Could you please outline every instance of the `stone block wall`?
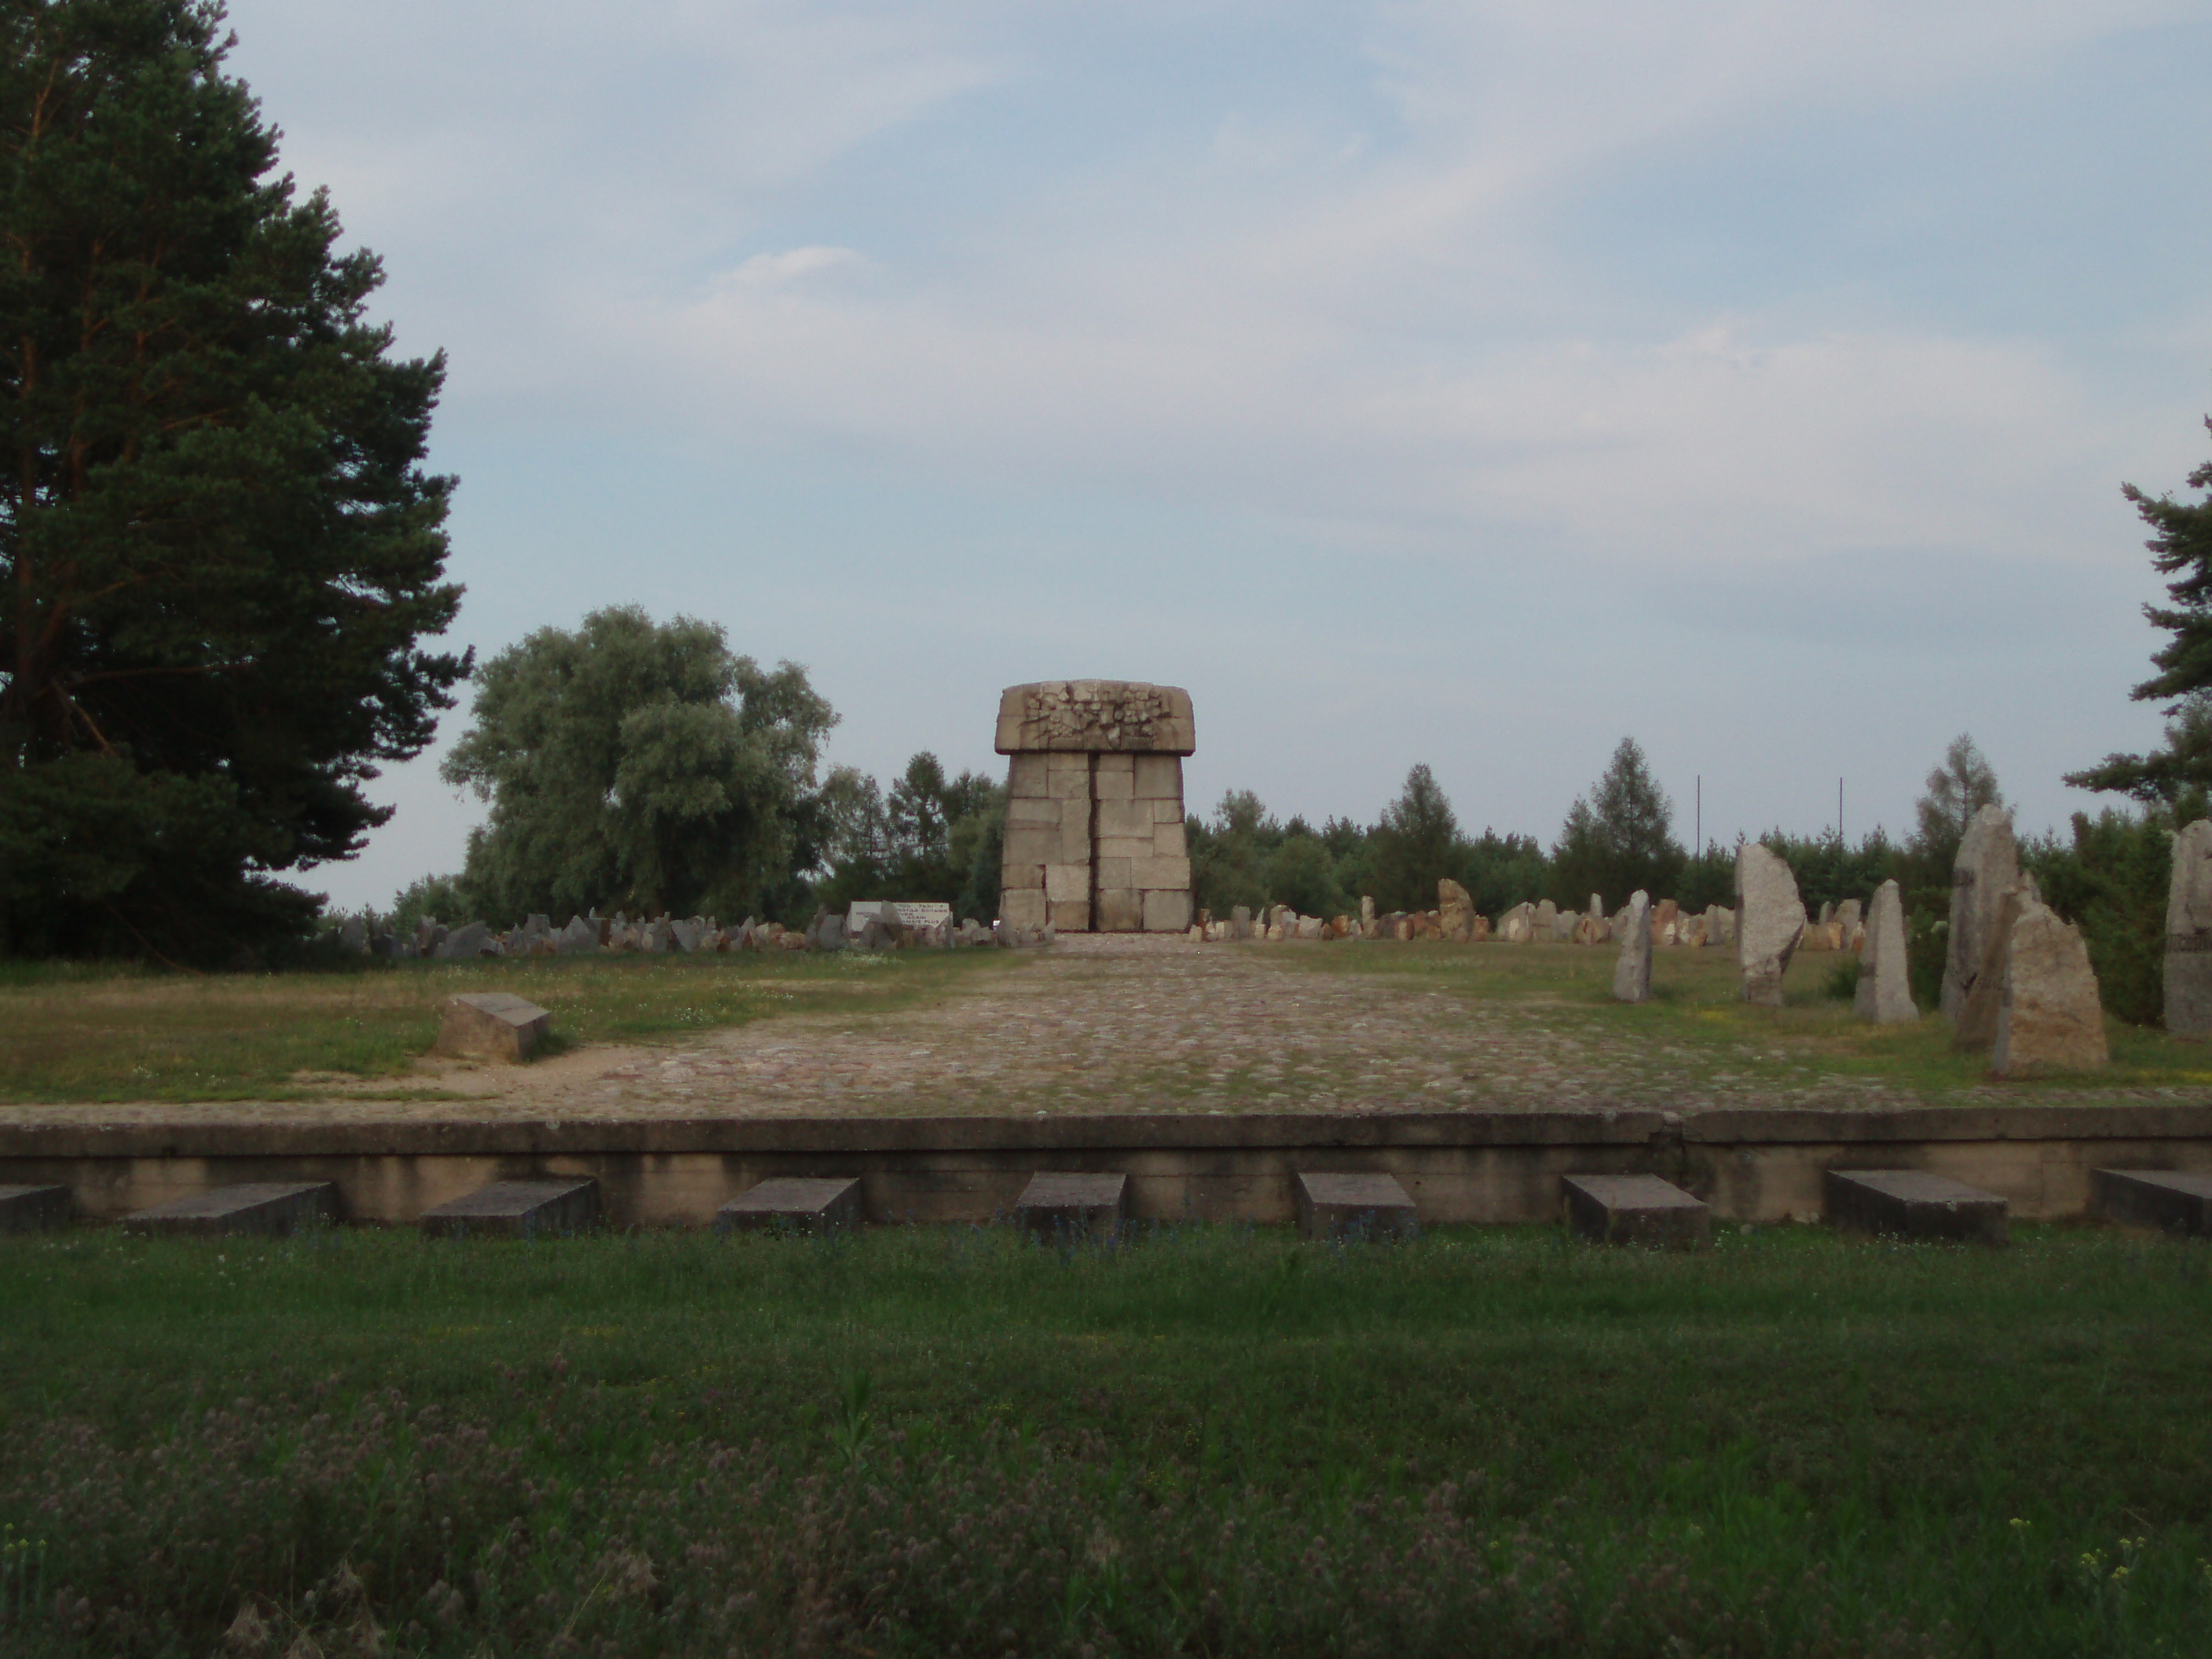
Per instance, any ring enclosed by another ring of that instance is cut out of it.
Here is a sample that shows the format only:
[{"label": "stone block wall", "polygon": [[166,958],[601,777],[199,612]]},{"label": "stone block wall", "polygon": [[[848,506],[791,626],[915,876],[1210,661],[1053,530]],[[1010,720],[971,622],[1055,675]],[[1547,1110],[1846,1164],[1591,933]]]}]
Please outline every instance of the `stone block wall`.
[{"label": "stone block wall", "polygon": [[1191,925],[1190,866],[1185,839],[1182,759],[1193,744],[1188,696],[1178,690],[1115,682],[1062,682],[1010,688],[1002,699],[999,747],[1010,755],[1009,799],[1002,875],[1001,919],[1011,924],[1071,932],[1183,932]]}]

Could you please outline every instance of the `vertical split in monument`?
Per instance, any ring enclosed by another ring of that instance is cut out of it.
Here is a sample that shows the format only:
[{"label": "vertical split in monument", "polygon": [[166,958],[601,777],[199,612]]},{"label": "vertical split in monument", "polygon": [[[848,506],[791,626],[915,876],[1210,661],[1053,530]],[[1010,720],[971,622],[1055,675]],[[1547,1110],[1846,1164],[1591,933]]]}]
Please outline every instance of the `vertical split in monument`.
[{"label": "vertical split in monument", "polygon": [[1083,680],[1015,686],[1002,693],[995,747],[1011,759],[1000,916],[1009,924],[1075,932],[1182,932],[1191,924],[1190,866],[1184,836],[1182,759],[1194,751],[1194,724],[1189,695],[1181,689],[1131,683]]}]

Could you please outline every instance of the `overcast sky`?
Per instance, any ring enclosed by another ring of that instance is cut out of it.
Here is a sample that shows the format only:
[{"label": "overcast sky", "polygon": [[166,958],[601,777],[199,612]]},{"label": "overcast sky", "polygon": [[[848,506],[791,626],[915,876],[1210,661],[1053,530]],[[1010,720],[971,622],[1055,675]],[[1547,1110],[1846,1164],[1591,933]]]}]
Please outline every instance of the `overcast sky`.
[{"label": "overcast sky", "polygon": [[[1373,817],[1416,761],[1431,763],[1466,823],[1551,836],[1626,733],[1644,744],[1689,835],[1698,776],[1707,835],[1832,827],[1842,777],[1848,830],[1907,826],[1923,776],[1955,732],[1976,735],[2031,831],[2088,804],[2058,774],[2157,738],[2156,712],[2127,700],[2156,641],[2138,608],[2158,591],[2122,481],[2166,494],[2212,453],[2212,3],[1844,0],[1811,3],[1219,3],[825,5],[539,0],[235,0],[236,54],[303,185],[328,185],[351,236],[386,257],[385,307],[407,351],[450,354],[433,465],[459,477],[451,573],[469,587],[456,638],[485,653],[613,602],[720,622],[742,653],[801,662],[842,714],[831,758],[886,775],[925,747],[954,768],[988,768],[1000,687],[1086,675],[1180,684],[1195,700],[1194,807],[1250,787],[1279,812]],[[436,781],[435,751],[379,782],[399,813],[357,862],[308,872],[339,904],[382,903],[416,875],[458,868],[477,807]]]}]

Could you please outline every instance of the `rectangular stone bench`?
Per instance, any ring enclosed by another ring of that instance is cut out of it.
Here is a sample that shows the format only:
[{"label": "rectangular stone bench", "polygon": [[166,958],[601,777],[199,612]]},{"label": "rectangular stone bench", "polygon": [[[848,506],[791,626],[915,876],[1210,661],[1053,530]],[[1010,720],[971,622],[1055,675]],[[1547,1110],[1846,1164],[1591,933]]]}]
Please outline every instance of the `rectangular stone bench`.
[{"label": "rectangular stone bench", "polygon": [[2003,1198],[1940,1176],[1916,1170],[1830,1170],[1824,1171],[1825,1213],[1831,1224],[1866,1232],[1916,1239],[1944,1240],[2004,1244],[2008,1237],[2008,1204]]},{"label": "rectangular stone bench", "polygon": [[0,1185],[0,1233],[27,1232],[50,1230],[65,1225],[71,1217],[72,1200],[70,1188],[58,1185],[37,1186]]},{"label": "rectangular stone bench", "polygon": [[520,1237],[570,1235],[589,1229],[599,1218],[597,1182],[588,1177],[498,1182],[425,1211],[419,1218],[420,1230],[428,1237],[453,1238],[471,1237]]},{"label": "rectangular stone bench", "polygon": [[1295,1177],[1297,1212],[1301,1236],[1308,1239],[1376,1240],[1409,1238],[1418,1234],[1418,1223],[1413,1201],[1395,1177],[1385,1173],[1301,1173]]},{"label": "rectangular stone bench", "polygon": [[2197,1237],[2212,1234],[2212,1173],[2099,1169],[2093,1172],[2094,1211],[2100,1218],[2124,1224],[2153,1227]]},{"label": "rectangular stone bench", "polygon": [[1034,1173],[1016,1204],[1016,1219],[1025,1231],[1043,1239],[1104,1241],[1121,1233],[1127,1218],[1127,1179],[1125,1174]]},{"label": "rectangular stone bench", "polygon": [[1576,1175],[1561,1177],[1570,1225],[1577,1235],[1601,1243],[1659,1248],[1696,1249],[1711,1243],[1711,1209],[1706,1204],[1662,1178],[1648,1175]]},{"label": "rectangular stone bench", "polygon": [[714,1221],[716,1231],[789,1231],[815,1236],[860,1228],[866,1220],[861,1183],[857,1178],[807,1178],[786,1177],[765,1180],[719,1207]]},{"label": "rectangular stone bench", "polygon": [[138,1233],[213,1236],[244,1235],[288,1236],[304,1228],[336,1223],[339,1215],[338,1188],[331,1182],[269,1183],[253,1182],[223,1186],[136,1212],[124,1219],[124,1229]]}]

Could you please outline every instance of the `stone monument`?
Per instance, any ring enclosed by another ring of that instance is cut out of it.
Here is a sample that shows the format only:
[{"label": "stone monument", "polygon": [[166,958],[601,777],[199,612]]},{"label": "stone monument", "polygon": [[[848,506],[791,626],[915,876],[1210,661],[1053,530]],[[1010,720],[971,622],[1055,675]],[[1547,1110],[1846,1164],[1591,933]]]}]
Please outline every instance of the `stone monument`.
[{"label": "stone monument", "polygon": [[1622,939],[1622,946],[1615,968],[1612,993],[1616,1000],[1630,1003],[1644,1003],[1650,999],[1653,936],[1649,893],[1640,890],[1634,893],[1627,908],[1627,919]]},{"label": "stone monument", "polygon": [[1865,928],[1854,1004],[1855,1018],[1878,1024],[1907,1023],[1919,1017],[1910,992],[1905,929],[1899,884],[1892,878],[1877,888]]},{"label": "stone monument", "polygon": [[2164,969],[2164,1024],[2170,1034],[2194,1039],[2212,1036],[2212,822],[2198,820],[2187,825],[2175,839],[2166,915]]},{"label": "stone monument", "polygon": [[1955,862],[1947,948],[1947,965],[1940,997],[1941,1012],[1956,1021],[1979,975],[1992,939],[1997,935],[1998,914],[2006,897],[2017,885],[2021,873],[2010,814],[2000,805],[1983,805],[1966,828]]},{"label": "stone monument", "polygon": [[1745,1001],[1777,1007],[1784,1006],[1783,978],[1808,921],[1793,874],[1786,862],[1759,842],[1746,841],[1739,849],[1735,872],[1737,952]]},{"label": "stone monument", "polygon": [[1011,759],[1000,917],[1008,924],[1068,932],[1186,932],[1191,922],[1190,865],[1184,837],[1182,759],[1194,751],[1194,724],[1189,696],[1178,688],[1116,681],[1077,680],[1012,686],[1002,694],[995,748]]}]

